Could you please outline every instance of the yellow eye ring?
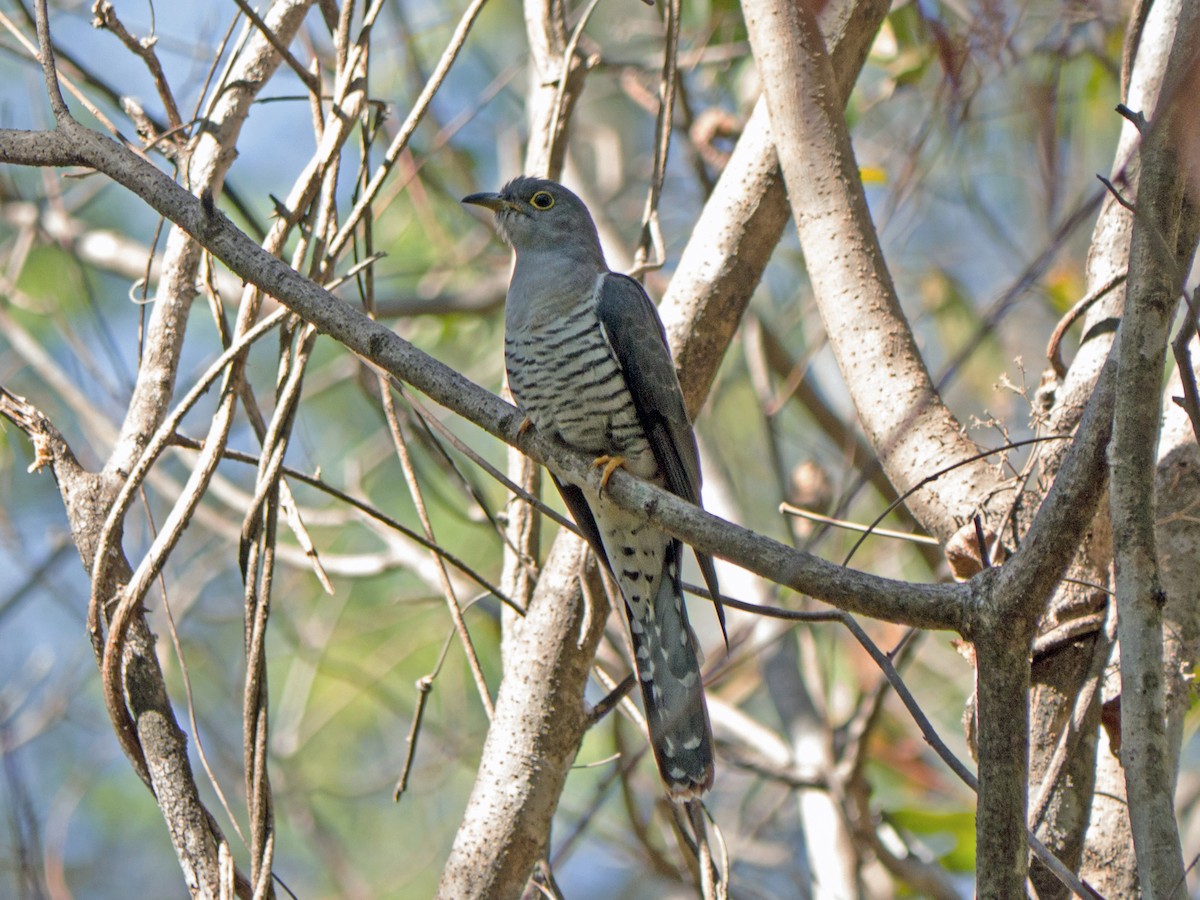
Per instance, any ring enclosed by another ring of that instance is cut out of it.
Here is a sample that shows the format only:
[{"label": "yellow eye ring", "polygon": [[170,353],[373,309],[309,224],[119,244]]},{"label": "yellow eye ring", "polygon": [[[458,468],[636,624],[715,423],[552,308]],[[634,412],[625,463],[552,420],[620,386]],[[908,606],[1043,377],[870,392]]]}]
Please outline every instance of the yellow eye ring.
[{"label": "yellow eye ring", "polygon": [[555,204],[555,199],[548,191],[538,191],[531,196],[530,202],[536,209],[544,211],[551,209]]}]

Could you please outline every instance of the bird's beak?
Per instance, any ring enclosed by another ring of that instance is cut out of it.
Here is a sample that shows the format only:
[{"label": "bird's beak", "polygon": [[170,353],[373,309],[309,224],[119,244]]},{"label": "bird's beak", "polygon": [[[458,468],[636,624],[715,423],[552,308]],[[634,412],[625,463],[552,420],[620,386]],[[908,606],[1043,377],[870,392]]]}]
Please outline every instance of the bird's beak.
[{"label": "bird's beak", "polygon": [[486,192],[473,194],[463,197],[461,203],[481,206],[497,212],[510,206],[510,202],[503,198],[501,194],[497,193]]}]

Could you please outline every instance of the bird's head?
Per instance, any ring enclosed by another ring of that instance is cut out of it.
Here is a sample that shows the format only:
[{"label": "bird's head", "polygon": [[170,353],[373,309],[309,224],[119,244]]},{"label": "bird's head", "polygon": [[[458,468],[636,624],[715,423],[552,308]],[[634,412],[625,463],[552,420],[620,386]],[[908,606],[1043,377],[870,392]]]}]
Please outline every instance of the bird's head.
[{"label": "bird's head", "polygon": [[503,239],[512,246],[519,256],[526,251],[546,251],[596,253],[603,259],[594,222],[584,202],[571,191],[558,183],[545,179],[521,175],[510,181],[497,193],[476,193],[463,198],[462,202],[494,210],[497,229]]}]

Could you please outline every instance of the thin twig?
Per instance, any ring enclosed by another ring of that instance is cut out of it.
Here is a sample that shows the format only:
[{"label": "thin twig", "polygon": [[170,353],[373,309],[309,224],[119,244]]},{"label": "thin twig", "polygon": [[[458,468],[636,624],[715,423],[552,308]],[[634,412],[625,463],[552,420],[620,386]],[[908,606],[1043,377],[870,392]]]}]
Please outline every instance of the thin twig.
[{"label": "thin twig", "polygon": [[1145,136],[1149,126],[1148,121],[1142,111],[1133,111],[1124,103],[1119,103],[1115,108],[1116,112],[1133,124],[1140,135]]},{"label": "thin twig", "polygon": [[[185,702],[192,739],[195,744],[199,760],[224,811],[243,845],[249,846],[244,834],[209,761],[197,719],[189,667],[184,654],[165,579],[160,571],[158,580],[168,632],[179,668],[185,695]],[[143,505],[152,534],[156,532],[156,527],[147,496],[142,492]]]},{"label": "thin twig", "polygon": [[157,92],[167,114],[168,126],[171,131],[182,130],[184,126],[173,94],[164,71],[155,51],[156,38],[152,37],[140,40],[129,32],[119,18],[113,5],[109,0],[97,0],[93,7],[93,26],[104,27],[110,31],[132,52],[143,60],[149,70]]},{"label": "thin twig", "polygon": [[1025,446],[1056,440],[1071,440],[1071,434],[1036,437],[1007,443],[999,447],[979,452],[936,470],[929,475],[922,478],[890,504],[871,522],[863,536],[853,545],[844,558],[843,565],[847,565],[867,537],[874,532],[875,527],[910,496],[925,486],[957,468],[998,453],[1005,452]]},{"label": "thin twig", "polygon": [[[434,534],[408,447],[408,441],[397,416],[390,389],[388,376],[380,374],[378,379],[385,416],[393,443],[410,495],[427,538],[433,543]],[[445,601],[460,640],[482,704],[490,721],[494,716],[494,704],[460,606],[440,555],[434,553],[433,557]]]},{"label": "thin twig", "polygon": [[879,528],[873,528],[843,519],[828,516],[798,507],[792,504],[785,502],[779,504],[778,508],[781,513],[829,525],[849,531],[868,534],[877,537],[892,538],[927,545],[940,546],[940,541],[932,536]]},{"label": "thin twig", "polygon": [[[74,122],[62,96],[60,85],[64,85],[69,93],[111,134],[124,140],[115,124],[107,117],[69,77],[58,72],[48,30],[48,21],[43,22],[45,15],[45,0],[38,0],[36,5],[39,43],[42,39],[43,25],[45,32],[45,52],[39,50],[16,26],[4,13],[0,11],[0,22],[34,58],[41,63],[44,81],[49,79],[47,88],[54,117],[58,125],[70,124]],[[137,147],[129,147],[131,151],[144,156]],[[47,63],[49,59],[49,74],[47,74]]]},{"label": "thin twig", "polygon": [[406,750],[400,775],[393,793],[393,801],[397,803],[406,790],[415,756],[427,702],[434,683],[441,671],[457,630],[452,627],[444,640],[437,660],[431,672],[417,680],[415,686],[418,693],[417,700],[409,733],[406,740]]},{"label": "thin twig", "polygon": [[320,83],[316,76],[294,57],[288,48],[267,24],[245,0],[234,0],[239,9],[259,31],[271,45],[281,58],[312,94],[320,96]]},{"label": "thin twig", "polygon": [[1110,280],[1075,303],[1059,320],[1047,344],[1046,356],[1057,376],[1062,379],[1067,370],[1061,358],[1061,343],[1066,332],[1092,305],[1125,282],[1127,275],[1126,271],[1110,279]]},{"label": "thin twig", "polygon": [[604,697],[590,709],[585,730],[595,726],[620,704],[621,700],[628,696],[637,681],[636,675],[631,672],[616,687],[611,689]]},{"label": "thin twig", "polygon": [[708,838],[703,805],[700,800],[690,800],[685,805],[688,820],[691,826],[697,849],[697,862],[699,870],[701,894],[705,900],[719,900],[723,895],[723,891],[719,890],[722,880],[716,871]]},{"label": "thin twig", "polygon": [[1137,211],[1135,205],[1126,199],[1115,186],[1110,179],[1101,174],[1097,174],[1097,177],[1107,189],[1113,197],[1122,207],[1135,214]]},{"label": "thin twig", "polygon": [[1174,399],[1186,412],[1196,440],[1200,444],[1200,393],[1198,393],[1195,372],[1191,362],[1190,343],[1198,334],[1198,316],[1197,303],[1200,298],[1200,287],[1190,295],[1185,290],[1184,295],[1186,310],[1178,332],[1172,343],[1172,347],[1183,392],[1183,397]]},{"label": "thin twig", "polygon": [[89,601],[88,630],[96,641],[100,633],[100,606],[102,599],[95,592],[106,576],[115,532],[135,494],[154,462],[165,448],[174,441],[175,431],[182,419],[201,398],[222,373],[230,362],[257,340],[267,334],[289,314],[287,309],[281,307],[243,335],[215,360],[158,428],[125,481],[120,492],[114,502],[98,540],[97,551],[92,573],[92,596]]},{"label": "thin twig", "polygon": [[[665,9],[666,29],[663,67],[659,90],[660,108],[656,122],[653,173],[643,215],[642,230],[634,256],[633,277],[639,277],[649,270],[659,268],[665,263],[665,247],[658,215],[658,209],[672,134],[677,81],[677,59],[679,32],[680,0],[666,0]],[[654,250],[654,261],[650,261],[650,249]]]},{"label": "thin twig", "polygon": [[424,423],[449,443],[452,447],[518,498],[534,507],[539,512],[561,526],[581,536],[577,526],[570,518],[563,515],[514,482],[485,458],[464,442],[412,394],[404,384],[393,376],[390,382],[397,390],[401,391],[406,400],[421,418]]},{"label": "thin twig", "polygon": [[[386,179],[426,113],[432,100],[458,56],[473,25],[487,0],[473,0],[460,19],[450,40],[433,72],[385,154],[383,161],[351,211],[337,234],[330,242],[328,252],[330,256],[338,256],[352,236],[367,208],[371,205]],[[380,6],[381,0],[377,0],[376,6]]]},{"label": "thin twig", "polygon": [[[370,504],[331,485],[319,478],[296,469],[284,466],[281,471],[289,479],[303,483],[332,497],[350,506],[391,529],[396,530],[412,541],[437,554],[489,593],[523,616],[524,611],[501,593],[498,588],[481,575],[463,560]],[[254,455],[235,450],[225,449],[222,454],[223,458],[252,465],[258,465],[259,457]],[[176,434],[173,439],[173,445],[192,450],[199,450],[203,446],[198,441]]]},{"label": "thin twig", "polygon": [[[562,118],[566,104],[570,70],[575,61],[575,55],[580,38],[592,14],[598,5],[599,0],[590,0],[574,26],[562,53],[561,60],[562,67],[558,79],[548,132],[551,142],[557,142],[563,139],[560,135],[560,130],[564,132]],[[548,159],[555,155],[552,148],[547,154]]]},{"label": "thin twig", "polygon": [[1030,827],[1036,829],[1044,816],[1069,755],[1073,748],[1082,737],[1084,723],[1109,661],[1115,638],[1115,603],[1109,602],[1106,626],[1096,634],[1091,663],[1080,690],[1073,701],[1070,719],[1061,732],[1050,760],[1046,765],[1037,794],[1030,806],[1027,818]]},{"label": "thin twig", "polygon": [[73,120],[61,92],[56,66],[52,42],[49,29],[47,0],[35,0],[36,27],[39,49],[38,54],[42,70],[44,83],[55,121],[59,125],[63,125]]},{"label": "thin twig", "polygon": [[[975,793],[979,790],[978,778],[950,749],[941,738],[907,687],[891,661],[870,638],[853,616],[840,610],[796,611],[758,605],[723,597],[728,607],[784,620],[813,622],[822,621],[839,622],[847,628],[884,674],[920,731],[924,739],[955,775]],[[1097,893],[1083,882],[1049,851],[1030,829],[1026,828],[1027,842],[1037,857],[1062,883],[1081,896],[1103,900]]]},{"label": "thin twig", "polygon": [[981,568],[986,569],[991,568],[992,564],[987,544],[982,517],[978,513],[973,517],[973,521],[976,543],[976,547]]},{"label": "thin twig", "polygon": [[128,584],[119,593],[109,619],[109,632],[106,639],[102,636],[102,605],[108,600],[99,594],[108,583],[108,574],[120,525],[136,492],[183,417],[230,362],[256,339],[270,331],[287,312],[281,308],[249,332],[218,359],[155,432],[115,499],[100,534],[93,564],[88,611],[88,627],[102,672],[102,689],[118,738],[140,776],[146,779],[145,761],[131,716],[126,706],[121,675],[121,658],[127,629],[139,611],[146,592],[180,537],[188,519],[215,467],[215,456],[204,461],[192,474],[184,491],[169,514],[159,534]]}]

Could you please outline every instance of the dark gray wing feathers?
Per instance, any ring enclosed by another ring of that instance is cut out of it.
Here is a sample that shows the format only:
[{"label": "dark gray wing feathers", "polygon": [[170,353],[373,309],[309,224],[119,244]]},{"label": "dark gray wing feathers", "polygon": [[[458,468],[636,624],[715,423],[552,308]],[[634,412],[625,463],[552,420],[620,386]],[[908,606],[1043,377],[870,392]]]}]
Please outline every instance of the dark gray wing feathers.
[{"label": "dark gray wing feathers", "polygon": [[[699,506],[701,480],[698,453],[692,428],[660,318],[652,302],[640,284],[628,276],[610,273],[602,282],[597,305],[597,315],[606,332],[633,400],[638,417],[671,492]],[[696,557],[713,600],[724,635],[725,621],[712,557],[697,552]]]},{"label": "dark gray wing feathers", "polygon": [[611,571],[611,566],[603,546],[602,536],[583,491],[574,485],[561,480],[552,474],[553,479],[567,508],[584,538],[592,549],[597,558]]}]

